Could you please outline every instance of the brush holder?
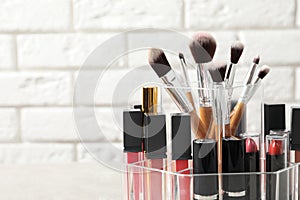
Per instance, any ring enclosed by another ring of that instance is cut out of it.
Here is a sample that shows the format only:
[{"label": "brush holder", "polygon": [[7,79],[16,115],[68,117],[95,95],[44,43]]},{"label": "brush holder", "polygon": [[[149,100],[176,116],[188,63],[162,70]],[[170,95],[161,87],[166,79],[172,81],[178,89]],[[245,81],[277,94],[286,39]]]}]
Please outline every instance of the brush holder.
[{"label": "brush holder", "polygon": [[[160,170],[147,167],[147,161],[143,161],[127,165],[128,170],[127,174],[128,180],[128,185],[125,183],[126,188],[125,192],[124,199],[137,200],[184,200],[207,199],[237,199],[254,200],[259,199],[266,200],[299,200],[299,190],[298,186],[299,178],[299,164],[289,163],[289,167],[276,172],[263,172],[241,173],[206,174],[193,174],[193,169],[188,168],[179,172],[172,172],[170,168],[167,170]],[[224,179],[241,179],[241,176],[246,182],[241,186],[239,185],[241,191],[235,192],[225,192],[221,190]],[[272,186],[274,191],[276,191],[271,199],[266,199],[266,183],[265,181],[267,177],[273,179]],[[149,177],[157,177],[164,181],[160,183],[153,183],[149,182]],[[257,185],[251,185],[246,181],[250,179],[257,180]],[[218,181],[218,185],[210,185],[212,179]],[[200,182],[207,180],[206,185],[196,185]],[[140,181],[138,185],[133,184],[138,180]],[[285,195],[281,194],[281,191],[286,191]],[[254,191],[248,189],[255,187]],[[282,182],[286,182],[288,184],[282,184]],[[200,190],[202,193],[198,194]]]},{"label": "brush holder", "polygon": [[[290,163],[287,168],[274,172],[265,172],[265,142],[261,128],[262,122],[263,85],[260,86],[250,101],[241,101],[240,96],[245,89],[243,86],[234,86],[229,92],[222,83],[215,83],[208,89],[195,86],[178,88],[172,87],[160,86],[161,112],[152,115],[164,115],[167,146],[165,152],[164,156],[148,158],[147,153],[138,153],[135,162],[128,162],[128,158],[126,158],[125,191],[125,199],[130,200],[144,199],[145,200],[161,200],[220,199],[266,199],[266,177],[274,177],[275,183],[273,184],[276,191],[283,188],[282,180],[289,182],[288,195],[293,200],[298,196],[297,192],[298,174],[298,165]],[[193,129],[193,120],[191,120],[191,131],[187,131],[186,135],[192,135],[190,142],[190,148],[187,144],[186,149],[193,148],[193,159],[174,159],[172,155],[172,130],[171,117],[176,113],[180,113],[189,106],[184,107],[178,106],[173,101],[183,102],[187,100],[191,103],[189,113],[192,119],[192,114],[207,125],[201,129],[203,137],[199,139],[199,134],[197,135],[198,126]],[[241,133],[256,132],[260,141],[257,145],[257,150],[259,170],[255,172],[247,172],[245,166],[247,155],[244,134],[240,136]],[[242,109],[239,107],[240,120],[236,125],[234,137],[239,140],[233,141],[221,139],[226,136],[231,127],[229,126],[228,121],[236,103],[243,103]],[[202,98],[203,94],[208,95],[210,98]],[[143,132],[149,132],[146,125]],[[235,165],[242,165],[238,168],[231,167]],[[274,199],[280,199],[275,193]],[[180,94],[179,97],[173,95]],[[229,97],[228,93],[233,94]],[[237,159],[232,161],[233,157]],[[201,164],[197,166],[196,162]],[[234,162],[238,159],[238,163]]]}]

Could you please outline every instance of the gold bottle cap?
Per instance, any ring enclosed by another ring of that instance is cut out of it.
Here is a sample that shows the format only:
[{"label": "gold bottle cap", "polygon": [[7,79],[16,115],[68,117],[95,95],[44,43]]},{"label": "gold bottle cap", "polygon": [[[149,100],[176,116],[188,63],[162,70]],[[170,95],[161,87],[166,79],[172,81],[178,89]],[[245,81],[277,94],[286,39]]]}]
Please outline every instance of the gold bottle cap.
[{"label": "gold bottle cap", "polygon": [[158,87],[154,87],[152,86],[150,87],[143,87],[142,96],[143,96],[142,102],[143,100],[142,108],[143,106],[143,112],[148,113],[152,113],[156,114],[158,111]]}]

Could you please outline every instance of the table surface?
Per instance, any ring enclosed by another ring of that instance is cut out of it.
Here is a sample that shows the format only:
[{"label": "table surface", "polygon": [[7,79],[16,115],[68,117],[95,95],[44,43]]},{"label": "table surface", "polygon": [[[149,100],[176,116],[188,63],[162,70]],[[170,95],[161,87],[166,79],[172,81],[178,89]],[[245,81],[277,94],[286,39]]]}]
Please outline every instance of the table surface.
[{"label": "table surface", "polygon": [[70,164],[49,164],[27,165],[0,165],[0,199],[11,200],[92,200],[112,200],[110,199],[122,200],[122,173],[107,168],[98,163],[72,163]]}]

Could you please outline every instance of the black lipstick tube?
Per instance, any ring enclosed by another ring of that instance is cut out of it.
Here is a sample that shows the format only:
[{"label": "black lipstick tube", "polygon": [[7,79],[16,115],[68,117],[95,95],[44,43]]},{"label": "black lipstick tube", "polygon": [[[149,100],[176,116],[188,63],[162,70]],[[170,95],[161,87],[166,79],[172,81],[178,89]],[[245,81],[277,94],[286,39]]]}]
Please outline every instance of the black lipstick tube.
[{"label": "black lipstick tube", "polygon": [[[266,136],[266,172],[275,172],[283,169],[287,167],[287,134],[271,134]],[[270,200],[274,200],[278,199],[283,200],[289,200],[289,190],[288,171],[283,171],[278,173],[271,173],[267,174],[266,185],[266,199]]]},{"label": "black lipstick tube", "polygon": [[[198,139],[193,141],[193,163],[194,183],[193,181],[194,189],[194,195],[193,200],[207,199],[219,199],[218,194],[218,174],[217,176],[218,171],[217,148],[217,144],[216,140],[210,139]],[[215,175],[204,175],[206,174],[217,174]],[[199,176],[196,175],[199,174]]]},{"label": "black lipstick tube", "polygon": [[[245,141],[245,171],[246,173],[255,172],[259,172],[260,170],[260,134],[258,133],[245,133],[240,135]],[[261,177],[259,174],[255,173],[253,174],[249,174],[245,176],[246,186],[246,194],[247,200],[258,199],[256,200],[261,200],[261,186],[260,181]]]},{"label": "black lipstick tube", "polygon": [[[245,140],[238,138],[223,138],[222,144],[223,158],[222,165],[223,173],[245,173]],[[241,175],[223,175],[223,187],[224,193],[223,200],[238,199],[246,199],[246,190],[245,175]]]}]

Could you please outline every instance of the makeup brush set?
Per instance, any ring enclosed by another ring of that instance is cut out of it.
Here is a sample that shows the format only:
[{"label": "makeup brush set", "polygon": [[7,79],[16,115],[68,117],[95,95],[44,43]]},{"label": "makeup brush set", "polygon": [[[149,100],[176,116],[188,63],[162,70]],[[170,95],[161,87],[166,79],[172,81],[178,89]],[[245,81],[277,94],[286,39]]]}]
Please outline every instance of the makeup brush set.
[{"label": "makeup brush set", "polygon": [[[125,180],[125,200],[163,200],[167,199],[178,200],[203,199],[237,199],[254,200],[258,199],[279,200],[298,199],[298,176],[297,165],[289,164],[287,156],[289,149],[289,134],[283,131],[265,136],[260,133],[248,133],[246,129],[241,127],[245,122],[246,106],[260,88],[262,80],[268,75],[270,68],[266,65],[259,67],[260,56],[255,56],[242,83],[235,83],[237,64],[244,50],[244,45],[240,42],[232,43],[230,50],[230,58],[228,64],[213,65],[213,59],[217,45],[215,39],[209,33],[199,32],[192,37],[189,47],[196,66],[194,74],[197,78],[196,82],[190,82],[190,70],[183,54],[179,52],[180,74],[172,68],[163,50],[156,48],[150,48],[147,61],[155,73],[162,80],[162,86],[148,86],[142,88],[142,104],[123,111],[124,150],[126,171]],[[180,111],[172,113],[167,117],[162,111],[159,99],[164,89]],[[233,93],[240,92],[237,99],[233,98]],[[165,124],[170,117],[170,128]],[[166,145],[170,136],[170,148]]]}]

